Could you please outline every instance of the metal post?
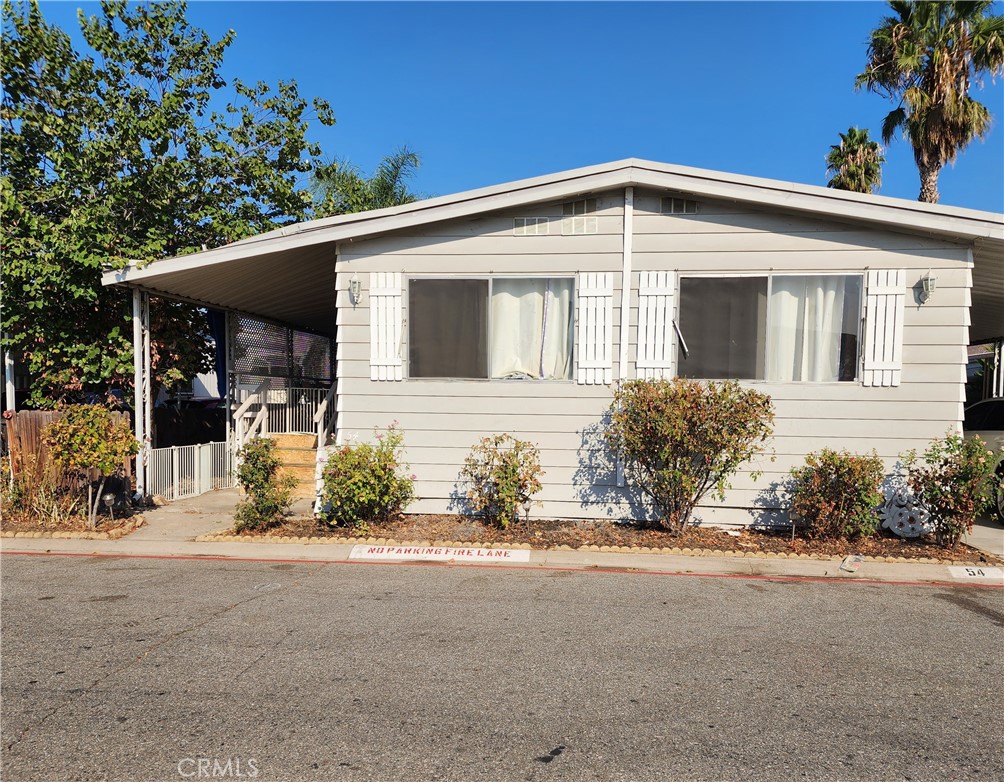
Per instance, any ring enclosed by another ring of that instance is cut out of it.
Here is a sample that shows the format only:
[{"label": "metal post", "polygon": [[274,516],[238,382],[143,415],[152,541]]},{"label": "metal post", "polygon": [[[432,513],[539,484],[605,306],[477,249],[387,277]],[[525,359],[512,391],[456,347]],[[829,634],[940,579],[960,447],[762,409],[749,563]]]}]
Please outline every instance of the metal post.
[{"label": "metal post", "polygon": [[146,457],[145,448],[146,438],[145,431],[146,417],[144,411],[144,398],[143,389],[145,381],[144,376],[144,325],[143,294],[134,288],[132,313],[133,317],[134,386],[133,410],[134,414],[134,434],[141,448],[136,458],[136,500],[143,500],[146,495]]},{"label": "metal post", "polygon": [[4,351],[5,379],[5,400],[6,402],[5,409],[11,411],[15,410],[16,406],[14,375],[14,362],[12,353],[9,348]]},{"label": "metal post", "polygon": [[180,493],[180,468],[179,451],[177,446],[171,446],[172,481],[172,500],[178,500]]}]

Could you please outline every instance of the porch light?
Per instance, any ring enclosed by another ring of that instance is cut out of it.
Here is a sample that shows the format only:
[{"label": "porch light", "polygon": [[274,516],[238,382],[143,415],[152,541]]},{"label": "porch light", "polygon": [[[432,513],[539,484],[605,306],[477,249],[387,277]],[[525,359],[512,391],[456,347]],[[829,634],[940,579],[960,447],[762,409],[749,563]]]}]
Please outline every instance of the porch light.
[{"label": "porch light", "polygon": [[930,298],[936,288],[937,278],[931,274],[931,270],[921,279],[922,287],[922,291],[920,295],[920,299],[921,303],[926,303]]},{"label": "porch light", "polygon": [[358,305],[361,300],[361,282],[356,274],[354,275],[349,284],[349,291],[352,302],[354,305]]}]

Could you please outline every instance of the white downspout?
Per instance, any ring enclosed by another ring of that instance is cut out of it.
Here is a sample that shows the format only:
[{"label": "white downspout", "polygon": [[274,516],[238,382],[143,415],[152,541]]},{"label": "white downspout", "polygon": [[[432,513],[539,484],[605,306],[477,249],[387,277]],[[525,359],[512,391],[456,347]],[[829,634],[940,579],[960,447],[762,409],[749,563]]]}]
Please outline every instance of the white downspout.
[{"label": "white downspout", "polygon": [[[630,376],[628,368],[629,348],[629,329],[632,277],[633,227],[634,188],[629,186],[625,188],[623,216],[623,250],[620,310],[618,377],[618,383],[628,380]],[[622,488],[626,485],[623,460],[618,456],[616,471],[617,486]]]}]

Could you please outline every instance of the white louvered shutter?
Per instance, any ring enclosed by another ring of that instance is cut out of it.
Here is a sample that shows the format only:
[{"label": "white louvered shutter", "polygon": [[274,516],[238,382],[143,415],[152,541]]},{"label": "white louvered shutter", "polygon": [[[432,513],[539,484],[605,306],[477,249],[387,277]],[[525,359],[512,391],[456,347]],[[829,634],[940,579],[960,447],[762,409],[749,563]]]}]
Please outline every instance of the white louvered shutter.
[{"label": "white louvered shutter", "polygon": [[399,381],[403,379],[403,363],[401,355],[402,343],[402,289],[400,272],[376,272],[370,274],[370,355],[371,380],[390,381]]},{"label": "white louvered shutter", "polygon": [[867,288],[866,293],[863,374],[862,383],[866,386],[879,386],[883,387],[898,386],[901,380],[903,340],[903,325],[905,301],[905,270],[869,270],[867,274]]},{"label": "white louvered shutter", "polygon": [[580,273],[577,297],[578,329],[577,380],[578,384],[612,384],[612,369],[613,273]]},{"label": "white louvered shutter", "polygon": [[639,276],[638,303],[637,374],[640,379],[659,379],[672,377],[674,364],[672,319],[673,315],[674,273],[664,272],[641,272]]}]

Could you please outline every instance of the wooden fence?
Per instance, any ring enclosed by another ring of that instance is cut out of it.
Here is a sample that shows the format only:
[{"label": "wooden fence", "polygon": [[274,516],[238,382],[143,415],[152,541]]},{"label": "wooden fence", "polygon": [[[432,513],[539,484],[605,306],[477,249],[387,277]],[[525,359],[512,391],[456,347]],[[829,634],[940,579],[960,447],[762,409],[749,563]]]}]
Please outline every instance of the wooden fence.
[{"label": "wooden fence", "polygon": [[[49,453],[43,441],[43,432],[46,426],[61,417],[61,413],[57,411],[17,411],[7,421],[7,432],[11,469],[14,475],[22,473],[40,477],[50,473],[54,468],[49,457]],[[130,425],[129,414],[124,412],[111,412],[113,420]],[[132,469],[132,459],[126,459],[123,464],[124,476],[127,481],[131,479]],[[90,480],[98,480],[99,474],[95,471],[91,471]]]}]

